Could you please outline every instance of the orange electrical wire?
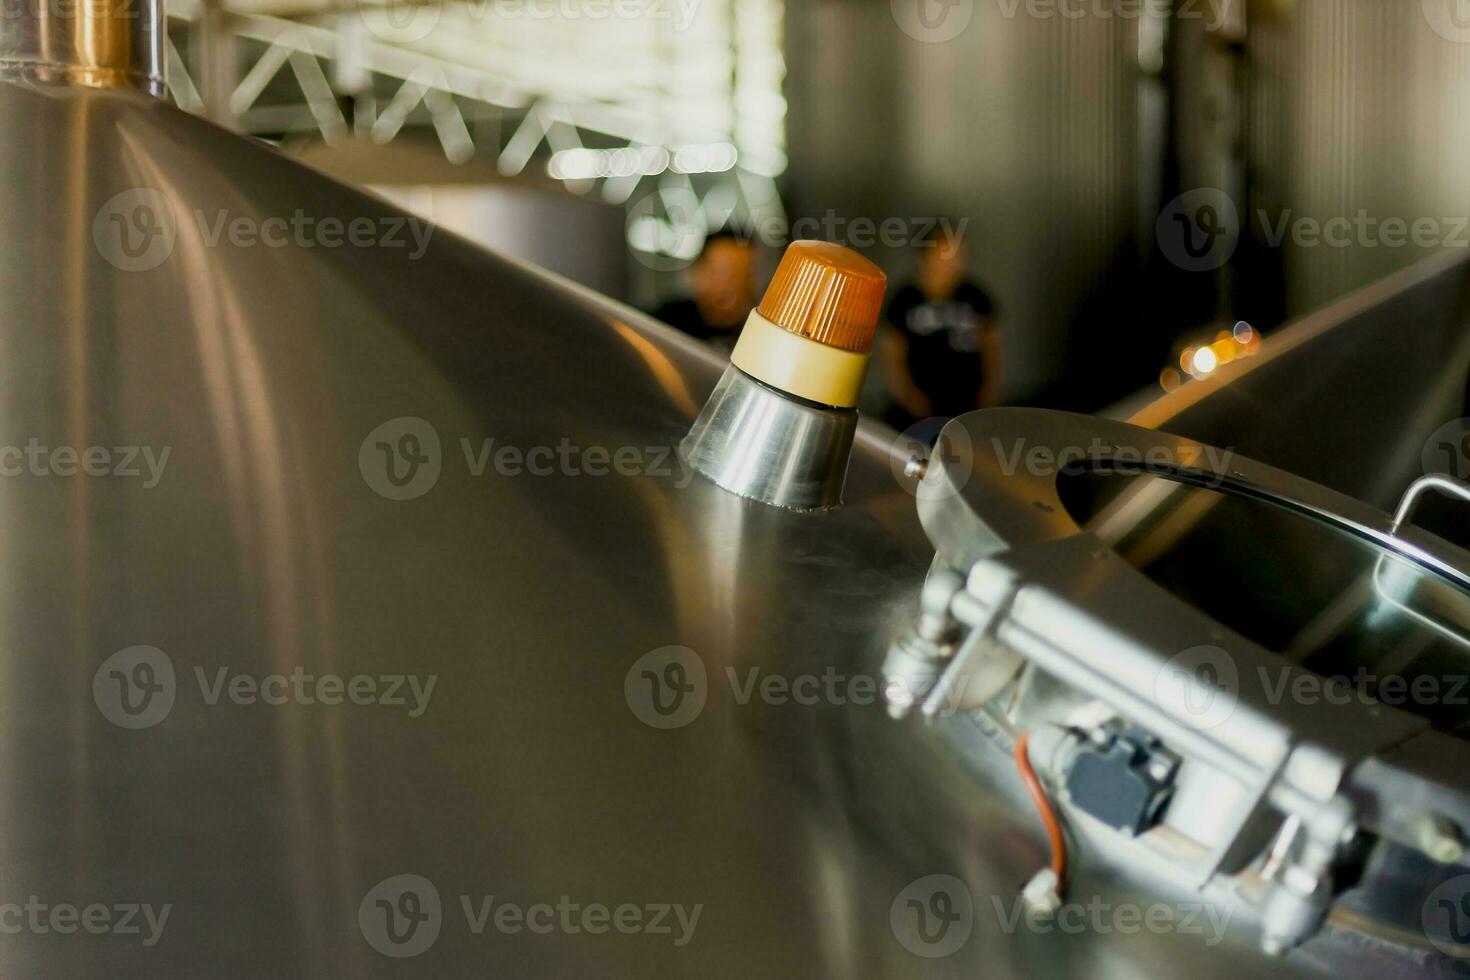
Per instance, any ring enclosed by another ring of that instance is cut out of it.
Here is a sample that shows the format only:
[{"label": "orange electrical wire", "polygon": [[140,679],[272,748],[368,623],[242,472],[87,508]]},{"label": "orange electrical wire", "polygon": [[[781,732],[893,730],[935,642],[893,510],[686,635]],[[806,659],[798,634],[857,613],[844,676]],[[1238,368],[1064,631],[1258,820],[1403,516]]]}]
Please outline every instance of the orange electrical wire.
[{"label": "orange electrical wire", "polygon": [[1050,839],[1051,849],[1051,868],[1058,881],[1057,889],[1059,896],[1064,890],[1067,865],[1066,841],[1059,821],[1044,788],[1031,765],[1028,754],[1030,733],[1021,733],[1015,742],[1014,755],[1017,766],[1041,818]]}]

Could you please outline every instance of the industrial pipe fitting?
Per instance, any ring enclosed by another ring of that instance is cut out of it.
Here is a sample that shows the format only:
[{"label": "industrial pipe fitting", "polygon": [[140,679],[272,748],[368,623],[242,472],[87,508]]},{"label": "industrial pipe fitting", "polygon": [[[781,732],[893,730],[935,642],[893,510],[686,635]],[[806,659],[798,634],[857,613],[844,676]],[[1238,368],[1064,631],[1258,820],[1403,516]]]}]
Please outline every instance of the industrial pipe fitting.
[{"label": "industrial pipe fitting", "polygon": [[161,98],[165,93],[164,56],[164,19],[161,0],[0,0],[0,77],[39,83],[140,90]]}]

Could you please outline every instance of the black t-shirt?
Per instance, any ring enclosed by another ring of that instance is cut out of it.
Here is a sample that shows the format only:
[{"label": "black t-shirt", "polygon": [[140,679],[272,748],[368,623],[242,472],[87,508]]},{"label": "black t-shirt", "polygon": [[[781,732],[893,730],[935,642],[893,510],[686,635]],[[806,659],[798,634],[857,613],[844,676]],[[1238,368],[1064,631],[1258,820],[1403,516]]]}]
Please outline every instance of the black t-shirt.
[{"label": "black t-shirt", "polygon": [[936,415],[954,416],[976,409],[984,378],[983,334],[992,327],[994,306],[989,296],[978,285],[966,282],[960,285],[950,300],[928,301],[917,286],[908,283],[898,290],[889,304],[886,318],[908,341],[907,365],[914,382],[929,397]]},{"label": "black t-shirt", "polygon": [[687,298],[672,301],[653,311],[651,315],[689,335],[712,344],[727,354],[732,350],[740,332],[740,326],[725,329],[711,326],[704,320],[697,303],[692,299]]}]

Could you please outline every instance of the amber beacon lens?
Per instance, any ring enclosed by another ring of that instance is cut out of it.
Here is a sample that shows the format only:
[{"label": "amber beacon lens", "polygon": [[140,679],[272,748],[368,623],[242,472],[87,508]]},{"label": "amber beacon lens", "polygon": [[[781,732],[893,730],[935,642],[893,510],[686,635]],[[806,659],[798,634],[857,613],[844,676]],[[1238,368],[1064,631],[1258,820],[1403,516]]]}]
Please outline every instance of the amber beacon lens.
[{"label": "amber beacon lens", "polygon": [[886,275],[873,263],[849,248],[819,241],[799,241],[792,244],[783,257],[757,311],[776,326],[827,346],[857,353],[870,352],[886,286]]}]

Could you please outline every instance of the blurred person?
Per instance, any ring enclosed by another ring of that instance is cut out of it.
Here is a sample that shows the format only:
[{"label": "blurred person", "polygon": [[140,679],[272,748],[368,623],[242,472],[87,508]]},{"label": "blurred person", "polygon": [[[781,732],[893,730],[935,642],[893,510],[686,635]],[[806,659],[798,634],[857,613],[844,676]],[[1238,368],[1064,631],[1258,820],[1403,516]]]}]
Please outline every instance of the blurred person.
[{"label": "blurred person", "polygon": [[887,420],[896,428],[905,430],[921,419],[954,416],[1000,403],[1000,349],[995,306],[987,292],[967,275],[964,245],[957,233],[947,227],[937,239],[920,248],[916,278],[900,286],[889,303],[879,343],[881,365],[890,397],[894,403]]},{"label": "blurred person", "polygon": [[755,306],[757,299],[754,278],[756,251],[749,239],[727,229],[719,231],[707,237],[699,256],[685,273],[691,296],[667,303],[652,313],[654,317],[692,336],[710,343],[728,354],[732,350],[749,314]]}]

